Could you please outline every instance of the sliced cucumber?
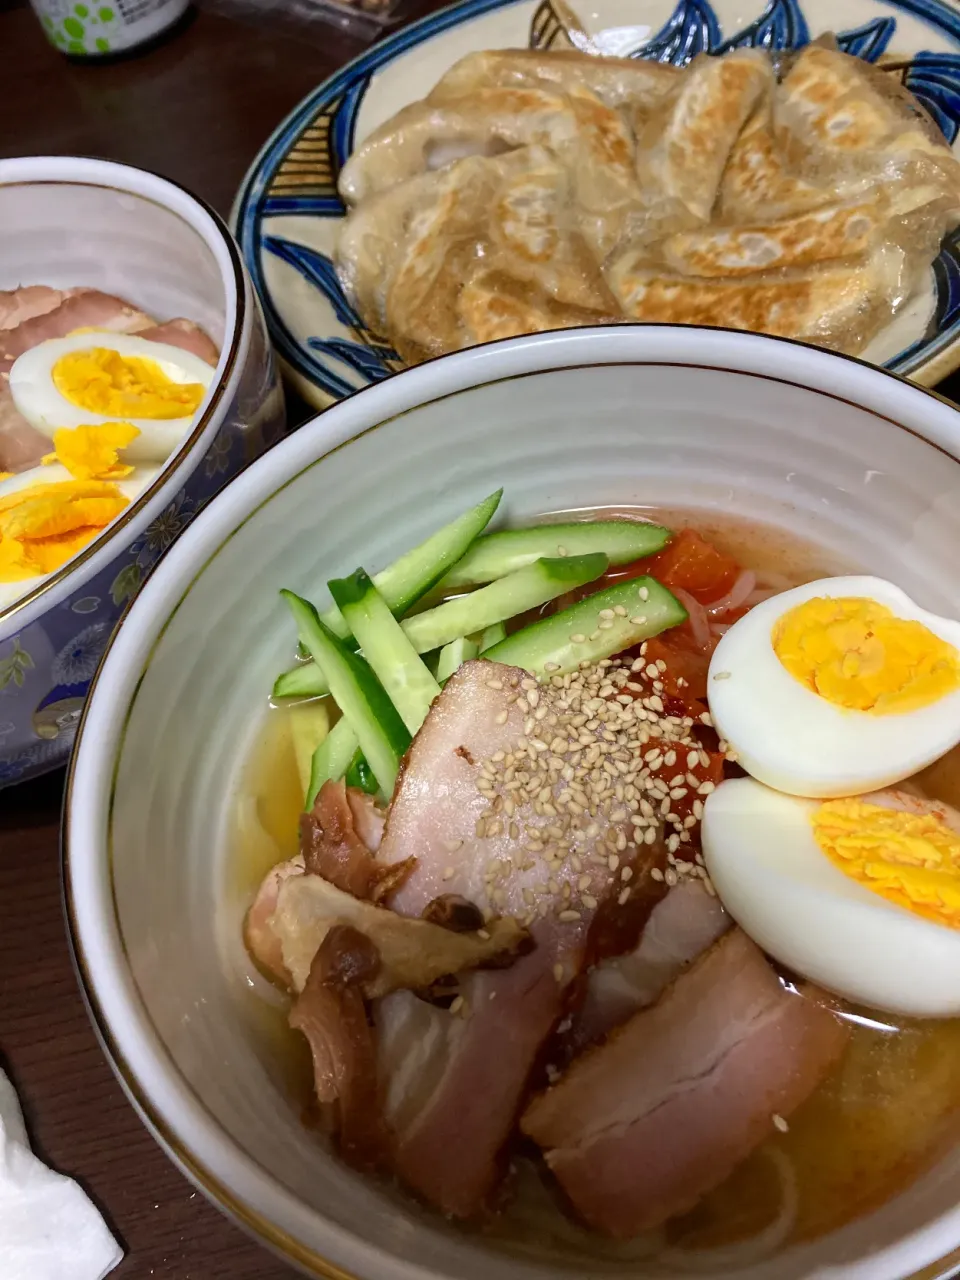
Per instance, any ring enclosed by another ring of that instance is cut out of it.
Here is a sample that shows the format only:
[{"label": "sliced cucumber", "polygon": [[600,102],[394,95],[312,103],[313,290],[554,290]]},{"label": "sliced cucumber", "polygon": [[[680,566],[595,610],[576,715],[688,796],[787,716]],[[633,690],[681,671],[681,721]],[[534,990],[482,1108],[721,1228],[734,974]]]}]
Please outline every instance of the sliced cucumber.
[{"label": "sliced cucumber", "polygon": [[521,667],[542,678],[574,672],[582,661],[594,662],[622,651],[686,620],[688,612],[672,594],[652,577],[641,577],[613,585],[552,616],[541,619],[514,633],[482,655],[488,660]]},{"label": "sliced cucumber", "polygon": [[310,811],[322,786],[328,781],[337,781],[345,776],[358,749],[358,739],[349,721],[344,716],[334,726],[313,753],[309,782],[306,789],[305,810]]},{"label": "sliced cucumber", "polygon": [[[433,587],[446,572],[461,558],[495,513],[504,490],[500,489],[441,529],[373,577],[373,582],[395,616],[403,616],[418,599]],[[343,640],[352,634],[339,609],[335,605],[319,616],[325,625]]]},{"label": "sliced cucumber", "polygon": [[363,752],[386,799],[392,794],[402,756],[409,745],[410,735],[387,694],[367,663],[350,649],[324,625],[314,606],[291,591],[282,590],[280,594],[288,603],[296,622],[300,640],[306,645],[330,686],[330,690],[345,719],[350,722]]},{"label": "sliced cucumber", "polygon": [[420,657],[368,575],[362,568],[347,578],[331,580],[327,587],[370,666],[394,704],[409,732],[413,735],[420,728],[441,688]]},{"label": "sliced cucumber", "polygon": [[445,592],[495,580],[541,558],[572,556],[599,553],[606,555],[611,565],[621,565],[653,554],[662,549],[672,535],[670,530],[655,524],[624,520],[608,520],[535,525],[522,529],[498,531],[479,538],[439,583],[438,590]]},{"label": "sliced cucumber", "polygon": [[503,622],[499,622],[487,628],[480,634],[479,641],[480,652],[482,652],[503,640],[506,635],[506,629]]},{"label": "sliced cucumber", "polygon": [[460,637],[441,648],[436,674],[437,681],[442,684],[465,662],[476,658],[480,650],[479,645],[474,641],[466,637]]},{"label": "sliced cucumber", "polygon": [[463,635],[480,631],[496,623],[523,613],[601,576],[609,565],[605,555],[599,554],[553,559],[541,559],[487,586],[404,620],[401,625],[416,651],[423,652],[444,645]]},{"label": "sliced cucumber", "polygon": [[301,663],[278,676],[274,683],[271,696],[275,699],[290,698],[310,698],[323,696],[329,694],[330,690],[324,677],[318,666],[312,661]]},{"label": "sliced cucumber", "polygon": [[299,706],[291,707],[288,711],[292,742],[302,789],[305,795],[309,788],[312,769],[312,760],[316,750],[327,737],[329,730],[329,718],[327,703],[312,701]]},{"label": "sliced cucumber", "polygon": [[346,785],[358,788],[369,794],[375,795],[378,791],[377,781],[364,756],[358,748],[345,775]]}]

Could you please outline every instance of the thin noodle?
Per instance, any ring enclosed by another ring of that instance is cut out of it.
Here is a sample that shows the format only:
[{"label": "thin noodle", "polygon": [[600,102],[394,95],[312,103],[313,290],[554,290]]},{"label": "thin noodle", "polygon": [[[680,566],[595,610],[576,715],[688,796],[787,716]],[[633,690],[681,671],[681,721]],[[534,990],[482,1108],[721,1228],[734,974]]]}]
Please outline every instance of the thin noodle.
[{"label": "thin noodle", "polygon": [[702,1249],[685,1249],[681,1247],[667,1247],[658,1256],[658,1261],[665,1262],[681,1271],[714,1274],[719,1268],[732,1269],[763,1261],[783,1247],[791,1237],[796,1225],[799,1201],[796,1173],[790,1159],[777,1147],[761,1148],[763,1154],[774,1164],[781,1185],[782,1199],[776,1218],[758,1233],[747,1240],[728,1245]]}]

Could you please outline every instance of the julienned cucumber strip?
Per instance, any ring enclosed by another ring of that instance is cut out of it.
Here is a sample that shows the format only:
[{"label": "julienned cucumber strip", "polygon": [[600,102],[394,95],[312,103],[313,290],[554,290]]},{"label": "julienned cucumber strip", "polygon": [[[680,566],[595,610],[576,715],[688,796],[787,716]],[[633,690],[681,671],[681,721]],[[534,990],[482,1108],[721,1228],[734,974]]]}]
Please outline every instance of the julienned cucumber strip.
[{"label": "julienned cucumber strip", "polygon": [[465,662],[476,658],[479,652],[479,645],[474,641],[465,637],[460,637],[443,647],[440,652],[436,673],[437,681],[442,684]]},{"label": "julienned cucumber strip", "polygon": [[322,786],[328,781],[337,781],[345,775],[358,749],[358,739],[349,721],[342,717],[334,726],[313,753],[310,777],[305,799],[304,811],[310,811]]},{"label": "julienned cucumber strip", "polygon": [[420,728],[440,688],[365,571],[359,568],[351,577],[328,581],[328,588],[370,666],[391,699],[411,735]]},{"label": "julienned cucumber strip", "polygon": [[314,606],[291,591],[282,590],[280,594],[287,602],[295,619],[300,639],[308,648],[330,687],[330,692],[356,734],[360,747],[370,766],[385,797],[392,795],[402,755],[410,744],[410,735],[384,689],[365,661],[352,651],[324,625]]},{"label": "julienned cucumber strip", "polygon": [[594,594],[555,615],[539,620],[516,632],[483,653],[484,659],[521,667],[542,678],[574,672],[582,661],[594,662],[622,651],[686,620],[688,612],[672,594],[652,577],[641,577],[622,582]]},{"label": "julienned cucumber strip", "polygon": [[[417,600],[434,586],[439,580],[463,555],[489,522],[498,506],[503,490],[500,489],[441,529],[373,577],[372,581],[395,616],[403,616]],[[335,605],[320,615],[322,622],[341,639],[347,639],[351,633],[339,609]]]},{"label": "julienned cucumber strip", "polygon": [[272,694],[272,698],[286,698],[290,697],[309,698],[327,695],[330,691],[321,671],[313,661],[301,663],[278,676],[274,683]]},{"label": "julienned cucumber strip", "polygon": [[506,630],[503,621],[486,628],[480,635],[479,640],[479,647],[481,653],[490,648],[504,639],[506,635]]},{"label": "julienned cucumber strip", "polygon": [[498,531],[478,538],[459,562],[454,565],[438,585],[443,592],[492,581],[544,557],[574,556],[595,553],[605,554],[611,565],[621,565],[659,552],[672,535],[670,530],[658,525],[628,520],[608,520],[537,525],[521,529]]},{"label": "julienned cucumber strip", "polygon": [[375,795],[378,791],[378,784],[364,756],[358,748],[345,775],[346,785],[358,788],[369,794]]},{"label": "julienned cucumber strip", "polygon": [[606,555],[598,554],[583,556],[540,560],[468,595],[462,596],[404,620],[400,625],[415,649],[423,653],[446,644],[461,636],[471,634],[539,606],[602,575],[608,566]]}]

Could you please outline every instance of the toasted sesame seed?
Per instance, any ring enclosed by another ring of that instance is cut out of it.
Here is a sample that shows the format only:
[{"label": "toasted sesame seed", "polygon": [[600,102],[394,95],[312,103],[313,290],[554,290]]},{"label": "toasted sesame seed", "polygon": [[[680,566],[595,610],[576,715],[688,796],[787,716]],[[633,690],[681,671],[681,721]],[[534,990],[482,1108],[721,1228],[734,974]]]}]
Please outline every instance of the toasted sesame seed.
[{"label": "toasted sesame seed", "polygon": [[444,869],[443,878],[445,881],[451,879],[455,874],[455,867],[449,866]]},{"label": "toasted sesame seed", "polygon": [[571,642],[575,644],[583,644],[586,640],[586,636],[582,633],[574,633],[569,636]]},{"label": "toasted sesame seed", "polygon": [[721,671],[713,674],[713,679],[717,681],[729,679],[732,673],[728,671]]},{"label": "toasted sesame seed", "polygon": [[481,939],[485,941],[489,940],[491,936],[489,932],[484,928],[480,928],[482,929],[477,930],[477,936]]},{"label": "toasted sesame seed", "polygon": [[600,637],[600,630],[598,629],[591,633],[589,638],[591,642],[598,640]]},{"label": "toasted sesame seed", "polygon": [[619,906],[624,906],[631,896],[631,891],[629,887],[621,891],[617,899]]},{"label": "toasted sesame seed", "polygon": [[641,586],[638,591],[639,598],[644,601],[647,601],[649,598],[649,590],[645,586]]},{"label": "toasted sesame seed", "polygon": [[564,976],[564,970],[563,965],[558,962],[553,967],[553,973],[555,980],[558,984],[562,984]]},{"label": "toasted sesame seed", "polygon": [[562,545],[557,545],[557,552],[558,556],[562,557],[566,557],[568,555],[568,551],[566,547]]},{"label": "toasted sesame seed", "polygon": [[703,795],[707,795],[715,790],[715,784],[709,780],[702,782],[698,788],[698,794]]},{"label": "toasted sesame seed", "polygon": [[785,1118],[779,1114],[775,1113],[771,1117],[775,1128],[782,1133],[788,1132],[789,1126]]},{"label": "toasted sesame seed", "polygon": [[506,724],[508,717],[508,713],[506,709],[502,709],[495,715],[494,719],[496,724],[501,725]]},{"label": "toasted sesame seed", "polygon": [[493,690],[502,690],[504,686],[501,680],[495,678],[491,678],[486,681],[486,687],[487,687]]},{"label": "toasted sesame seed", "polygon": [[651,878],[659,882],[664,881],[664,872],[659,868],[655,867],[650,870]]},{"label": "toasted sesame seed", "polygon": [[455,1015],[459,1013],[464,1006],[464,996],[458,995],[452,1002],[449,1008],[450,1014]]},{"label": "toasted sesame seed", "polygon": [[583,905],[589,910],[595,910],[598,905],[597,899],[590,895],[585,894],[582,898]]},{"label": "toasted sesame seed", "polygon": [[627,612],[626,608],[622,605],[617,604],[614,608],[614,614],[620,617],[627,617]]},{"label": "toasted sesame seed", "polygon": [[560,921],[565,923],[577,921],[581,920],[581,913],[578,911],[570,909],[560,911],[558,918]]},{"label": "toasted sesame seed", "polygon": [[559,671],[561,666],[558,662],[548,660],[544,664],[544,670],[552,672]]},{"label": "toasted sesame seed", "polygon": [[678,883],[678,877],[676,872],[672,867],[668,867],[664,874],[664,879],[668,886],[673,887]]}]

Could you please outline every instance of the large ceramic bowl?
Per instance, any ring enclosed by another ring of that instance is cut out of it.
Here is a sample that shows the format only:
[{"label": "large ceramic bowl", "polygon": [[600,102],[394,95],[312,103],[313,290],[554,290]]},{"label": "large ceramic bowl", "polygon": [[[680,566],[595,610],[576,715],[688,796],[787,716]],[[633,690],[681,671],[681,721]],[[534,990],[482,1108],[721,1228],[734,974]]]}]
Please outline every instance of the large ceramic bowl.
[{"label": "large ceramic bowl", "polygon": [[[960,413],[929,393],[861,363],[782,341],[719,331],[641,327],[544,335],[461,353],[402,374],[337,406],[287,440],[239,478],[191,525],[145,586],[112,643],[88,703],[68,784],[64,853],[69,922],[88,1002],[116,1071],[144,1119],[175,1160],[213,1200],[309,1275],[370,1280],[540,1280],[599,1271],[501,1254],[347,1169],[301,1121],[300,1105],[244,981],[240,928],[244,905],[229,833],[240,768],[264,730],[265,692],[292,654],[291,625],[277,588],[317,595],[326,579],[362,563],[376,570],[497,485],[506,485],[504,519],[521,522],[545,510],[636,502],[692,506],[775,522],[900,583],[929,609],[960,616]],[[960,1147],[882,1210],[769,1265],[730,1272],[740,1280],[900,1280],[960,1246]]]},{"label": "large ceramic bowl", "polygon": [[150,173],[120,165],[82,158],[35,157],[0,161],[0,289],[39,282],[57,287],[90,286],[121,296],[162,319],[183,315],[201,324],[222,348],[217,372],[192,432],[170,463],[104,535],[18,603],[0,611],[0,787],[45,771],[67,759],[87,688],[108,639],[124,609],[166,547],[224,483],[267,448],[283,431],[283,402],[260,309],[234,242],[215,213],[183,189]]}]

